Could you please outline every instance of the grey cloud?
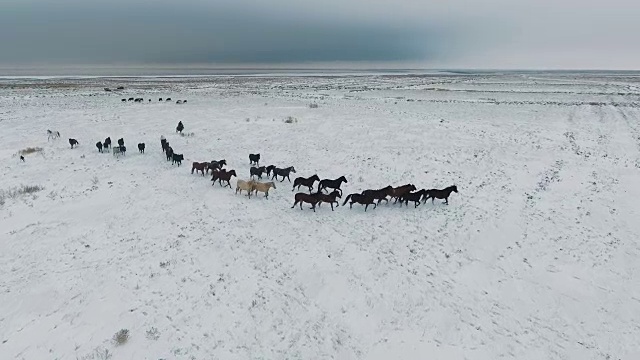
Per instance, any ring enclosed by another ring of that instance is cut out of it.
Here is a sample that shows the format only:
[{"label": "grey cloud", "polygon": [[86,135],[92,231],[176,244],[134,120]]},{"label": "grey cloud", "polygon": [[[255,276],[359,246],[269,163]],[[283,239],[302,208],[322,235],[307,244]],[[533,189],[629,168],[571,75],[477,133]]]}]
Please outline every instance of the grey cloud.
[{"label": "grey cloud", "polygon": [[633,45],[640,30],[640,2],[629,0],[609,0],[605,3],[594,0],[485,0],[475,1],[453,0],[326,0],[322,1],[290,0],[259,1],[255,0],[119,0],[103,1],[57,0],[0,0],[0,64],[49,63],[105,64],[116,63],[277,63],[347,61],[412,61],[434,67],[605,68],[640,68],[640,48]]}]

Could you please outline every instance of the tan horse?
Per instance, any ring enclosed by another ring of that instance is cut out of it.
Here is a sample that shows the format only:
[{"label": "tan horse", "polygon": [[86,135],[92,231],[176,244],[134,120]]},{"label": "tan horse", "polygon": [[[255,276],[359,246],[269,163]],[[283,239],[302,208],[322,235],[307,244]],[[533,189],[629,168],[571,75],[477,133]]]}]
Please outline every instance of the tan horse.
[{"label": "tan horse", "polygon": [[258,182],[254,182],[254,189],[257,196],[258,191],[265,193],[265,198],[269,199],[268,198],[269,189],[272,188],[276,189],[275,183],[273,182],[268,182],[264,183]]},{"label": "tan horse", "polygon": [[255,186],[255,181],[251,180],[252,181],[237,180],[236,193],[237,194],[239,190],[241,195],[243,189],[244,190],[247,191],[249,198],[250,198]]}]

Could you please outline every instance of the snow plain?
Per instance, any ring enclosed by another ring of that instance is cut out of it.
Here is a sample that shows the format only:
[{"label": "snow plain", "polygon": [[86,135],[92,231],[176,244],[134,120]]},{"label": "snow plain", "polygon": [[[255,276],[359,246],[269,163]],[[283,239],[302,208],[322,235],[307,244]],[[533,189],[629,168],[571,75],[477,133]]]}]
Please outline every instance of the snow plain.
[{"label": "snow plain", "polygon": [[[581,359],[640,359],[640,76],[544,73],[499,75],[315,76],[164,78],[1,79],[0,83],[0,189],[6,192],[21,185],[41,185],[45,190],[26,196],[6,197],[0,207],[0,359]],[[244,180],[249,176],[248,153],[262,153],[262,165],[295,166],[296,176],[347,177],[344,194],[410,182],[421,188],[460,187],[448,206],[429,203],[416,209],[383,204],[375,210],[321,207],[318,211],[291,209],[293,194],[289,181],[279,182],[269,199],[240,196],[190,172],[190,162],[225,158]],[[107,137],[125,139],[129,153],[119,158],[97,152],[94,143]],[[159,141],[162,134],[186,160],[180,168],[164,160]],[[129,341],[117,346],[112,338],[119,329],[129,329]],[[43,147],[20,163],[17,152],[27,147]],[[181,119],[191,136],[179,137],[173,129]],[[47,142],[46,129],[61,131],[62,139]],[[167,97],[189,100],[185,106],[157,101]],[[120,98],[145,97],[145,104],[121,103]],[[105,93],[103,87],[126,86],[122,93]],[[76,138],[81,145],[72,151],[66,139]],[[146,142],[145,155],[136,153],[137,142]]]}]

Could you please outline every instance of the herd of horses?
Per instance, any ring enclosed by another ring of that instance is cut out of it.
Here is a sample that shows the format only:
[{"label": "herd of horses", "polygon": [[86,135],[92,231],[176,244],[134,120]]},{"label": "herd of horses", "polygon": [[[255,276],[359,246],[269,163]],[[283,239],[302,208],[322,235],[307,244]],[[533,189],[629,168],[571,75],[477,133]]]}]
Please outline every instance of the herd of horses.
[{"label": "herd of horses", "polygon": [[[348,202],[350,210],[356,204],[364,205],[366,213],[369,205],[373,205],[374,209],[384,200],[387,204],[391,199],[395,203],[404,204],[408,207],[409,202],[414,203],[414,209],[431,198],[433,204],[435,199],[444,199],[444,203],[448,205],[448,199],[452,192],[458,192],[457,186],[453,185],[443,189],[424,189],[418,190],[412,183],[396,187],[389,185],[380,189],[368,189],[361,192],[349,194],[341,205],[345,206]],[[299,192],[294,195],[294,203],[291,208],[295,208],[298,204],[302,210],[303,203],[308,203],[313,211],[323,203],[329,203],[333,212],[334,205],[339,206],[338,198],[342,198],[342,192],[341,185],[348,182],[345,176],[334,179],[321,179],[315,174],[307,178],[300,177],[294,178],[292,192],[306,186],[309,193]],[[236,180],[236,194],[246,191],[249,198],[261,192],[268,198],[270,188],[277,189],[274,181],[260,182],[264,174],[271,180],[277,180],[281,176],[280,183],[287,179],[291,182],[290,173],[297,173],[294,167],[279,168],[274,165],[260,166],[260,154],[249,154],[250,169],[249,167],[250,180]],[[233,176],[237,177],[236,171],[224,169],[227,161],[223,159],[206,162],[193,162],[191,173],[201,173],[203,177],[211,171],[212,186],[216,181],[222,186],[232,188],[230,181]],[[167,144],[165,139],[161,137],[162,151],[166,151]],[[316,182],[318,182],[317,190],[314,192]]]},{"label": "herd of horses", "polygon": [[[144,102],[144,98],[137,98],[131,97],[129,98],[123,98],[122,97],[121,102],[127,102],[134,101],[132,102],[142,103]],[[159,98],[158,102],[168,102],[173,100],[171,98],[167,98],[163,100],[163,98]],[[187,103],[187,100],[178,100],[177,99],[176,104],[183,104]],[[150,99],[148,99],[148,103],[149,102],[153,101]]]},{"label": "herd of horses", "polygon": [[[374,209],[384,200],[387,204],[394,199],[393,204],[404,204],[408,207],[409,202],[413,203],[415,208],[431,199],[433,204],[435,199],[443,199],[446,205],[452,192],[458,193],[457,185],[453,185],[443,189],[419,189],[413,184],[406,184],[396,187],[389,185],[379,189],[368,189],[358,193],[352,193],[346,196],[342,206],[348,203],[350,210],[356,204],[364,205],[366,211],[371,204]],[[346,177],[342,176],[336,179],[321,179],[315,174],[309,177],[296,177],[293,182],[292,192],[304,187],[308,188],[308,192],[296,192],[292,209],[299,205],[302,211],[303,203],[307,203],[314,212],[323,203],[329,203],[333,212],[334,204],[338,207],[343,194],[341,187],[343,183],[348,183]],[[264,166],[259,165],[261,154],[249,154],[249,180],[237,179],[236,184],[236,194],[246,192],[248,197],[257,196],[259,191],[264,193],[264,197],[268,199],[270,188],[277,189],[274,180],[284,182],[285,178],[291,183],[290,173],[296,173],[294,166],[280,168],[274,165]],[[191,173],[201,173],[203,177],[211,172],[212,186],[217,182],[220,186],[232,188],[230,180],[238,175],[234,169],[229,170],[224,168],[227,164],[226,159],[192,163]],[[183,154],[177,154],[163,135],[159,141],[167,161],[172,161],[172,165],[180,166],[184,158]],[[100,152],[112,147],[114,156],[127,153],[123,138],[118,139],[118,146],[111,147],[111,138],[107,137],[104,142],[97,141],[96,146]],[[47,130],[49,138],[59,138],[60,134],[56,131]],[[74,139],[68,139],[72,149],[80,143]],[[138,143],[138,149],[140,153],[144,153],[145,143]],[[185,127],[180,121],[175,132],[181,132]],[[265,182],[257,181],[262,179],[264,174],[270,181]],[[318,183],[317,188],[314,192],[316,182]]]}]

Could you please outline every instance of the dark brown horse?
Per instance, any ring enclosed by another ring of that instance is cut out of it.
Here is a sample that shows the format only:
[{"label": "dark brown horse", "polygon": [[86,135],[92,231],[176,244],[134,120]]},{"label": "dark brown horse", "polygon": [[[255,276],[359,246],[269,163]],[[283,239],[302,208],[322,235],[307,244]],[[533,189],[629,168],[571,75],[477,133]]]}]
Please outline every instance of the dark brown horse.
[{"label": "dark brown horse", "polygon": [[390,184],[389,186],[376,190],[366,190],[361,193],[362,195],[369,196],[373,198],[378,200],[377,204],[380,204],[382,200],[384,200],[388,203],[387,195],[388,196],[393,196],[393,188]]},{"label": "dark brown horse", "polygon": [[374,210],[377,206],[373,197],[355,193],[347,196],[343,204],[344,207],[349,200],[350,200],[350,208],[351,210],[353,203],[358,203],[362,205],[365,205],[365,213],[369,205],[374,205]]},{"label": "dark brown horse", "polygon": [[220,185],[222,186],[222,181],[226,182],[228,184],[223,187],[227,187],[227,186],[231,188],[230,181],[231,177],[233,176],[237,176],[235,170],[226,171],[224,170],[219,170],[221,171],[214,172],[214,174],[212,178],[212,180],[215,184],[215,178],[217,178]]},{"label": "dark brown horse", "polygon": [[423,189],[415,192],[410,192],[405,194],[400,197],[400,203],[404,202],[407,207],[408,205],[409,200],[410,201],[414,202],[414,208],[415,208],[421,204],[421,202],[422,198],[427,195],[426,194],[427,190]]},{"label": "dark brown horse", "polygon": [[320,180],[317,174],[307,178],[299,177],[294,180],[293,187],[292,191],[293,191],[297,188],[299,191],[300,186],[305,186],[309,188],[309,192],[311,193],[313,189],[313,186],[315,182]]},{"label": "dark brown horse", "polygon": [[210,163],[204,162],[203,163],[197,162],[193,162],[192,164],[192,168],[191,173],[193,174],[195,170],[196,172],[196,174],[199,170],[202,174],[203,177],[205,174],[205,170],[208,170],[208,164]]},{"label": "dark brown horse", "polygon": [[319,204],[317,205],[320,206],[322,202],[329,203],[330,203],[333,212],[334,211],[334,207],[333,205],[335,202],[336,206],[339,206],[339,202],[335,199],[340,198],[341,198],[341,193],[337,190],[335,190],[329,194],[328,195],[321,192],[311,194],[320,200]]},{"label": "dark brown horse", "polygon": [[448,197],[450,196],[451,192],[455,192],[458,193],[458,191],[457,186],[453,185],[441,190],[437,189],[430,189],[425,191],[424,202],[426,202],[430,197],[432,200],[432,205],[433,203],[435,198],[441,199],[445,199],[444,203],[448,205]]},{"label": "dark brown horse", "polygon": [[398,202],[401,196],[410,192],[418,189],[412,184],[407,184],[402,186],[396,187],[393,189],[393,193],[392,198],[395,198],[394,204]]},{"label": "dark brown horse", "polygon": [[302,211],[302,203],[305,202],[311,204],[311,209],[315,212],[316,205],[320,202],[320,199],[316,196],[304,193],[296,193],[294,197],[295,201],[292,207],[291,206],[292,210],[299,202],[300,204],[300,208]]}]

